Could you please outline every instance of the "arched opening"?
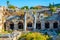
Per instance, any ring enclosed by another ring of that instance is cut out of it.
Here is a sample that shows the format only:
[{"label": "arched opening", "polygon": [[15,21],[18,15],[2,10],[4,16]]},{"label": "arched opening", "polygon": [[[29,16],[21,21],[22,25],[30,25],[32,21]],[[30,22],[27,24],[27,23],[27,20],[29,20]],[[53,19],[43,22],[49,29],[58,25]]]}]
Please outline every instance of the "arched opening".
[{"label": "arched opening", "polygon": [[27,24],[27,30],[31,31],[32,29],[33,31],[32,24],[31,22],[30,22],[28,23]]},{"label": "arched opening", "polygon": [[45,28],[47,28],[47,30],[50,26],[49,22],[45,22]]},{"label": "arched opening", "polygon": [[12,21],[10,24],[10,29],[13,30],[14,30],[14,23]]},{"label": "arched opening", "polygon": [[36,23],[36,29],[41,29],[41,23]]},{"label": "arched opening", "polygon": [[53,25],[54,28],[58,28],[58,22],[54,22]]},{"label": "arched opening", "polygon": [[21,29],[23,29],[23,23],[21,22],[18,23],[18,28]]},{"label": "arched opening", "polygon": [[27,27],[32,27],[32,23],[27,23]]}]

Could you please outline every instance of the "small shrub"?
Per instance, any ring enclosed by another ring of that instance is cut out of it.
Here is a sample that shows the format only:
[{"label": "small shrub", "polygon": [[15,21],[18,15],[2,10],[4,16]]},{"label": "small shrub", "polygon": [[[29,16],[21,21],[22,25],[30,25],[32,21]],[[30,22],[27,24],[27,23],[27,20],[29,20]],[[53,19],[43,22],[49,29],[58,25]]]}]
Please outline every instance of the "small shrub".
[{"label": "small shrub", "polygon": [[18,40],[24,39],[25,40],[48,40],[49,38],[49,36],[48,35],[44,35],[40,33],[36,32],[32,33],[32,32],[25,34],[21,36]]}]

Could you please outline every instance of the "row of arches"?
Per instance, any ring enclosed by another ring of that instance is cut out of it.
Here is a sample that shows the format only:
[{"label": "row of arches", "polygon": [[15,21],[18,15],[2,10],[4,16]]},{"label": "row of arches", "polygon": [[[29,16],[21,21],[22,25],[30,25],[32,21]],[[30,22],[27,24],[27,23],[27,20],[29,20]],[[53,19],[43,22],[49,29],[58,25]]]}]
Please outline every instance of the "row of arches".
[{"label": "row of arches", "polygon": [[[18,23],[18,28],[21,29],[23,29],[23,23],[21,22]],[[14,30],[14,23],[13,23],[11,24],[10,25],[10,29]]]},{"label": "row of arches", "polygon": [[[24,23],[20,22],[17,24],[19,29],[23,29],[23,24]],[[13,30],[14,30],[14,25],[16,25],[12,22],[8,25],[10,25],[10,29]],[[5,31],[6,30],[6,26],[7,26],[5,21],[4,26]]]},{"label": "row of arches", "polygon": [[[45,22],[45,27],[47,30],[50,26],[50,23],[49,22]],[[58,22],[54,22],[53,24],[53,28],[58,28]],[[41,29],[41,23],[36,23],[36,27],[37,29]]]},{"label": "row of arches", "polygon": [[[24,26],[22,22],[19,22],[18,25],[18,29],[23,29]],[[36,23],[36,29],[41,29],[41,23]],[[53,24],[53,28],[58,28],[58,22],[54,22]],[[47,30],[50,26],[50,23],[48,22],[45,23],[45,27]],[[13,30],[14,30],[14,25],[13,21],[10,25],[10,29]],[[27,23],[27,27],[32,27],[34,25],[31,23]],[[6,24],[4,24],[4,29],[6,29]]]}]

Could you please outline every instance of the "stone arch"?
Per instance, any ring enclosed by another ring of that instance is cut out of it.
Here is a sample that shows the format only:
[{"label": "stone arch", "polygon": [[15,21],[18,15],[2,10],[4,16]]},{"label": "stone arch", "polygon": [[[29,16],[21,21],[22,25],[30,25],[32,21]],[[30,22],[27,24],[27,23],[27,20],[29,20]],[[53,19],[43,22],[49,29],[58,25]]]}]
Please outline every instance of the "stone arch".
[{"label": "stone arch", "polygon": [[14,23],[12,22],[10,22],[10,29],[13,30],[14,30]]},{"label": "stone arch", "polygon": [[58,22],[56,20],[53,24],[53,28],[58,28]]},{"label": "stone arch", "polygon": [[36,29],[41,29],[41,22],[37,22],[36,25]]},{"label": "stone arch", "polygon": [[49,22],[47,22],[49,21],[45,22],[45,28],[47,28],[47,30],[50,26]]},{"label": "stone arch", "polygon": [[19,21],[21,22],[18,22],[18,27],[19,29],[23,29],[23,22]]}]

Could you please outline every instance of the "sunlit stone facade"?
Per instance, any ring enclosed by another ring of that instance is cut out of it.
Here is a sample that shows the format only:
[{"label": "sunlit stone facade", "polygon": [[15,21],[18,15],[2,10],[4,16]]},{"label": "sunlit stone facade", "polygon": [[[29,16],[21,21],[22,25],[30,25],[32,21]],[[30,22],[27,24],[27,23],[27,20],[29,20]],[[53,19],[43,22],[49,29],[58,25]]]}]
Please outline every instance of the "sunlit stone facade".
[{"label": "sunlit stone facade", "polygon": [[[1,25],[0,25],[0,29],[4,29],[4,30],[24,30],[25,31],[31,30],[32,31],[32,30],[35,31],[35,30],[44,30],[44,29],[59,29],[60,28],[60,19],[58,18],[59,17],[59,13],[57,12],[57,13],[55,13],[55,14],[51,13],[51,11],[49,11],[49,9],[44,9],[44,10],[31,10],[31,9],[30,10],[22,10],[23,12],[18,12],[21,11],[21,10],[18,10],[18,11],[15,10],[15,11],[11,9],[7,9],[8,8],[4,9],[4,11],[2,9],[4,8],[1,7],[1,10],[0,10],[1,12],[0,12],[0,23]],[[3,19],[3,16],[6,19],[2,20]],[[57,10],[58,10],[58,9]],[[2,11],[1,10],[2,10]],[[3,11],[3,12],[2,11]],[[23,14],[23,15],[22,14]]]},{"label": "sunlit stone facade", "polygon": [[3,28],[4,30],[4,24],[5,20],[4,15],[4,8],[6,7],[0,6],[0,33]]}]

